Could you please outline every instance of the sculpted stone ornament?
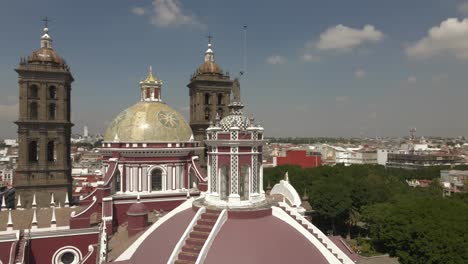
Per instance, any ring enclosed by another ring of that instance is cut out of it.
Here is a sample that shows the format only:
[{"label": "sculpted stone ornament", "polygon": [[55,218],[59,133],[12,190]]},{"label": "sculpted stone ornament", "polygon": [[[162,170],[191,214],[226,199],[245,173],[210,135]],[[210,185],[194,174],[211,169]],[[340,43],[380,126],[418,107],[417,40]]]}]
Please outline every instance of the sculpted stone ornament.
[{"label": "sculpted stone ornament", "polygon": [[159,122],[165,126],[171,128],[175,128],[179,126],[179,121],[175,115],[173,113],[164,111],[160,111],[158,114]]}]

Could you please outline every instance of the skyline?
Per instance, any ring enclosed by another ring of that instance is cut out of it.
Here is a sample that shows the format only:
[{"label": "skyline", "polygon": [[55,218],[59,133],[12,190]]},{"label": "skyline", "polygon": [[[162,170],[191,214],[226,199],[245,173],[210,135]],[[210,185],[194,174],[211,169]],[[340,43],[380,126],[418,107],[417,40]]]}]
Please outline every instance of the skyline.
[{"label": "skyline", "polygon": [[27,56],[38,47],[43,25],[42,18],[48,15],[52,21],[49,26],[55,49],[68,63],[75,78],[72,88],[72,120],[75,124],[74,132],[81,132],[86,124],[92,133],[104,133],[108,123],[123,110],[136,102],[139,97],[138,82],[146,75],[149,64],[163,82],[162,99],[188,118],[188,84],[190,76],[202,62],[207,43],[206,34],[212,34],[216,62],[234,78],[243,69],[242,42],[243,25],[248,25],[247,64],[246,74],[241,78],[241,95],[248,115],[252,114],[265,128],[269,136],[317,136],[406,136],[410,127],[417,127],[419,136],[468,136],[468,122],[464,121],[464,113],[468,113],[466,78],[468,55],[468,1],[423,1],[380,3],[364,0],[342,3],[338,1],[318,1],[312,4],[306,1],[293,5],[278,1],[250,4],[246,1],[220,3],[212,0],[198,1],[197,6],[193,2],[169,0],[139,1],[113,1],[112,5],[87,1],[76,3],[65,3],[55,0],[28,3],[31,8],[25,9],[23,3],[0,3],[0,31],[6,40],[0,53],[3,59],[0,65],[0,122],[2,126],[0,138],[15,137],[18,96],[17,75],[14,71],[21,57]]}]

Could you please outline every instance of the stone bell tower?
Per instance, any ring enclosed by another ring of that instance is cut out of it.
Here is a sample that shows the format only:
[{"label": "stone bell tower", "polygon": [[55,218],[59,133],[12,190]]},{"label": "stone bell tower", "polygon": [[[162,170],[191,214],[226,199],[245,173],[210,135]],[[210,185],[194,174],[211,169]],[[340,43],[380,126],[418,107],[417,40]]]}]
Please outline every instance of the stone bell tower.
[{"label": "stone bell tower", "polygon": [[50,36],[46,17],[46,22],[40,42],[40,48],[26,58],[21,58],[19,66],[14,70],[18,73],[19,93],[19,119],[15,122],[18,126],[19,152],[19,160],[14,182],[14,186],[20,196],[24,206],[31,207],[34,192],[36,195],[37,206],[48,206],[51,200],[51,193],[54,193],[55,201],[64,203],[66,195],[70,195],[72,186],[70,150],[71,129],[72,125],[70,118],[70,101],[71,85],[73,78],[68,66],[52,47],[52,40]]},{"label": "stone bell tower", "polygon": [[[211,36],[209,36],[208,48],[205,53],[204,61],[192,76],[188,85],[190,98],[190,123],[194,136],[195,141],[203,142],[206,134],[206,130],[209,126],[214,121],[217,116],[221,118],[228,114],[231,94],[233,83],[228,74],[224,72],[219,65],[215,63],[214,57],[214,53],[212,49]],[[200,163],[204,168],[206,165],[206,151],[200,151],[196,153],[200,158]]]}]

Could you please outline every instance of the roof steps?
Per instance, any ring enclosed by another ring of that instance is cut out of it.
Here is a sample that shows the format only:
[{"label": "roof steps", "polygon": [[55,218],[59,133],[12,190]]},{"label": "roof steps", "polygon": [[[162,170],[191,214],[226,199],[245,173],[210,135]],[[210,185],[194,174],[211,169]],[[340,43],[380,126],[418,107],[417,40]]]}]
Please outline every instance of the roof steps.
[{"label": "roof steps", "polygon": [[195,264],[200,252],[215,224],[220,215],[221,211],[207,209],[201,216],[193,228],[185,242],[181,250],[176,259],[175,264]]}]

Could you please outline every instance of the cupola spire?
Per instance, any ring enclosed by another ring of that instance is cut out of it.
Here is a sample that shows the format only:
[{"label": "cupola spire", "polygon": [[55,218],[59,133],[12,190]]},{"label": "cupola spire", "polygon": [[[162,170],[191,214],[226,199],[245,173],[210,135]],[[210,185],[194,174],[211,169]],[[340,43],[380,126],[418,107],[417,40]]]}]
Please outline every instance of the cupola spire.
[{"label": "cupola spire", "polygon": [[204,61],[207,62],[214,62],[214,53],[212,49],[212,45],[211,41],[213,37],[212,36],[210,33],[207,37],[208,39],[208,48],[205,53],[205,56]]},{"label": "cupola spire", "polygon": [[161,101],[161,91],[162,81],[157,78],[153,73],[152,68],[150,64],[147,77],[144,80],[140,81],[141,97],[141,101]]},{"label": "cupola spire", "polygon": [[48,48],[52,49],[52,40],[49,34],[48,23],[50,21],[47,16],[41,21],[44,21],[44,25],[43,32],[44,33],[41,38],[41,48]]}]

